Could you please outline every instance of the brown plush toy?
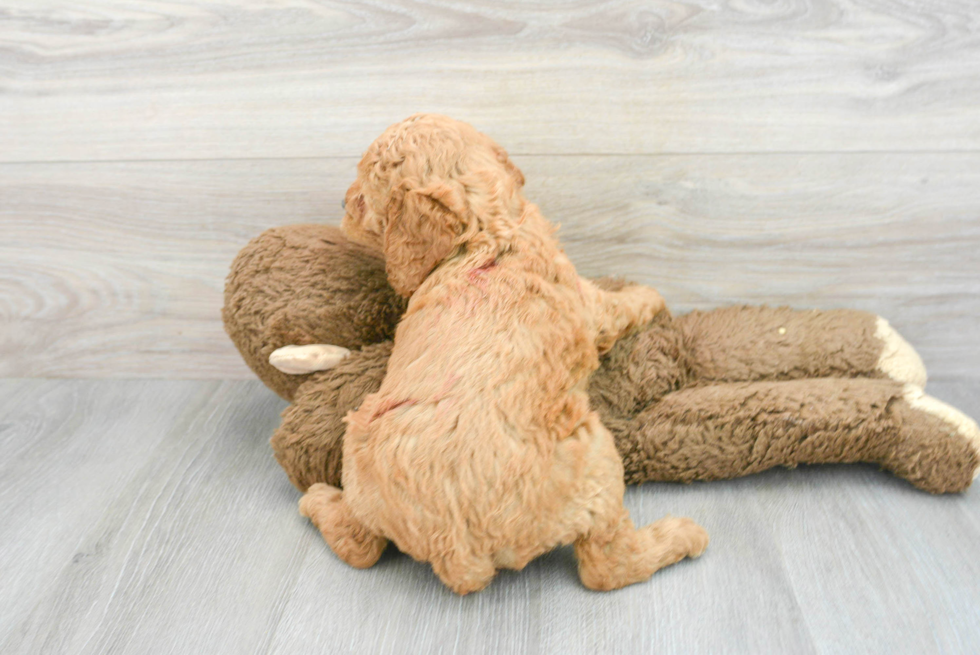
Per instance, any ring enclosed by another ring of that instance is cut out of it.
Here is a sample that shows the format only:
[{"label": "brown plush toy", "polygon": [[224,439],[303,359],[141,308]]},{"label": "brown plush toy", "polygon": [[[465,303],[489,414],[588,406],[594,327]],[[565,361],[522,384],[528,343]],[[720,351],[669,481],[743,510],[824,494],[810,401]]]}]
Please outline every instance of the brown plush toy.
[{"label": "brown plush toy", "polygon": [[[654,323],[616,343],[590,381],[591,404],[615,438],[628,483],[728,479],[779,466],[849,462],[873,462],[931,493],[965,491],[980,469],[980,428],[960,411],[923,393],[926,372],[916,352],[880,317],[854,310],[807,311],[762,307],[734,307],[673,317],[664,312]],[[317,482],[340,486],[343,417],[379,388],[385,373],[394,329],[406,303],[388,286],[384,262],[374,253],[347,241],[338,228],[318,224],[269,229],[247,245],[234,261],[226,286],[223,314],[226,329],[249,366],[267,386],[291,403],[271,440],[277,459],[300,491]],[[605,288],[620,287],[625,283],[603,279]]]}]

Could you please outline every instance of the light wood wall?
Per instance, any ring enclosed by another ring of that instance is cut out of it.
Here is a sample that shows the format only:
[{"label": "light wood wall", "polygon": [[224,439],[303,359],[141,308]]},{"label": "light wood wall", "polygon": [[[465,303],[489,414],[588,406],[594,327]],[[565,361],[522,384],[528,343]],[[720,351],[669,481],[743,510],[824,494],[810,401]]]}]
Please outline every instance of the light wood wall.
[{"label": "light wood wall", "polygon": [[271,1],[6,0],[0,20],[0,376],[250,378],[220,325],[223,276],[236,251],[267,226],[340,220],[339,203],[361,152],[387,125],[417,111],[438,111],[469,121],[507,147],[528,178],[528,194],[561,226],[568,252],[585,275],[618,274],[658,286],[676,311],[742,302],[867,309],[885,315],[921,351],[934,378],[976,378],[980,356],[980,10],[973,0],[656,0],[649,2],[379,2]]}]

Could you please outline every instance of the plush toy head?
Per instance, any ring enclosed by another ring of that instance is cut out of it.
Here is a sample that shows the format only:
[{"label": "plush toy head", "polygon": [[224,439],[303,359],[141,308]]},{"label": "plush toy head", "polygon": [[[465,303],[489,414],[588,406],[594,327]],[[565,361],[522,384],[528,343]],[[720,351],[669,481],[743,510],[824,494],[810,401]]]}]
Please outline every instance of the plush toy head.
[{"label": "plush toy head", "polygon": [[405,300],[397,295],[388,283],[384,263],[380,253],[350,242],[335,226],[300,225],[268,230],[248,244],[236,258],[226,281],[223,317],[226,330],[249,366],[264,383],[286,400],[292,401],[297,390],[312,375],[291,375],[276,369],[269,362],[270,355],[281,346],[326,343],[354,350],[393,338],[396,323],[405,309]]}]

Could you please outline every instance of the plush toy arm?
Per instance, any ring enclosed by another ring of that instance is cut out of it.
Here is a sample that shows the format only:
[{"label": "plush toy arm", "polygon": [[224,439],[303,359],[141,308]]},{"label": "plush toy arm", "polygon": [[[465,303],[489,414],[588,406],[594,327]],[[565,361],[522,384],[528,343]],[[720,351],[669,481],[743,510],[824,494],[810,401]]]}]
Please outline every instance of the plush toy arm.
[{"label": "plush toy arm", "polygon": [[884,319],[869,313],[855,310],[799,311],[781,308],[743,306],[726,308],[705,312],[696,311],[677,318],[676,325],[683,337],[694,377],[702,381],[715,382],[791,379],[826,377],[857,377],[890,378],[898,382],[925,386],[926,371],[917,353]]},{"label": "plush toy arm", "polygon": [[348,412],[357,408],[365,396],[378,390],[384,377],[393,342],[387,341],[354,351],[332,369],[312,374],[297,390],[293,404],[283,412],[281,424],[272,437],[271,444],[277,459],[295,486],[303,492],[316,483],[324,483],[334,486],[341,486],[343,439],[346,426],[343,419]]},{"label": "plush toy arm", "polygon": [[608,423],[624,461],[627,482],[711,480],[733,478],[776,467],[803,464],[868,462],[878,464],[924,490],[935,493],[965,491],[980,468],[980,430],[975,422],[954,408],[924,394],[917,386],[899,384],[889,380],[823,378],[780,382],[729,383],[686,389],[669,394],[631,420]]}]

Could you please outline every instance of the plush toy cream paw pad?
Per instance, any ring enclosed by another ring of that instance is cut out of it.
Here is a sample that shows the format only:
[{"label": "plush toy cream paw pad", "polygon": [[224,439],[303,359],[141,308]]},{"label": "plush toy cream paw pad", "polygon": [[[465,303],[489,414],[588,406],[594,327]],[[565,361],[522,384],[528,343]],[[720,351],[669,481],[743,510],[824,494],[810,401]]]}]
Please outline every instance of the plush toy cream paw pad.
[{"label": "plush toy cream paw pad", "polygon": [[905,339],[889,325],[888,321],[881,317],[877,318],[875,337],[883,342],[883,348],[878,363],[877,368],[895,381],[912,384],[922,388],[926,385],[927,376],[925,367],[919,355]]},{"label": "plush toy cream paw pad", "polygon": [[[911,384],[907,384],[904,389],[904,398],[911,407],[931,414],[941,419],[954,428],[956,432],[969,441],[976,452],[980,455],[980,428],[976,422],[955,408],[939,400],[924,393],[921,388]],[[980,476],[980,467],[974,473],[974,479]]]},{"label": "plush toy cream paw pad", "polygon": [[315,344],[302,346],[292,345],[280,348],[270,353],[269,364],[286,374],[305,374],[329,369],[335,366],[350,354],[350,350],[338,346],[323,344]]}]

